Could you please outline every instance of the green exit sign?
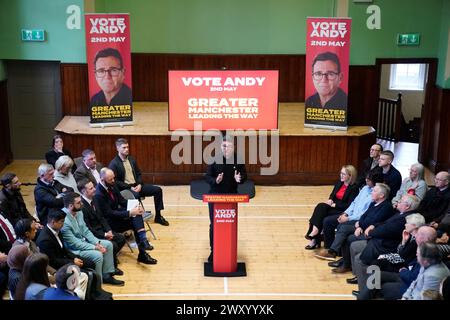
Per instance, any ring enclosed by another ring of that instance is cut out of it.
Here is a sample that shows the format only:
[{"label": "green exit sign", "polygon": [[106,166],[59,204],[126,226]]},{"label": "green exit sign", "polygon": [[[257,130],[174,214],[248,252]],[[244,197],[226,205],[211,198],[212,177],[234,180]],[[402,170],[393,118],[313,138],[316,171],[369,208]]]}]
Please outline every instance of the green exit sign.
[{"label": "green exit sign", "polygon": [[418,33],[412,33],[410,34],[398,34],[397,41],[397,45],[402,46],[416,46],[420,44],[420,34]]},{"label": "green exit sign", "polygon": [[21,37],[22,41],[45,41],[45,30],[41,29],[22,29],[21,32]]}]

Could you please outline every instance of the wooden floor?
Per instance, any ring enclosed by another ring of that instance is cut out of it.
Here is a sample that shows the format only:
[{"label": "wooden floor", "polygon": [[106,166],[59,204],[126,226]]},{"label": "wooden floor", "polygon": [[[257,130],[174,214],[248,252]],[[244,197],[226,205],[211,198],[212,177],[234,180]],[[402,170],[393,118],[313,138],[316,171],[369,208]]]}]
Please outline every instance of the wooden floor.
[{"label": "wooden floor", "polygon": [[[120,254],[120,267],[126,274],[118,278],[126,282],[124,287],[105,286],[106,290],[113,292],[115,299],[217,299],[221,300],[232,299],[354,299],[350,292],[356,287],[348,284],[344,281],[351,274],[337,275],[331,273],[327,263],[313,257],[313,252],[303,249],[307,242],[304,237],[308,221],[314,207],[318,202],[326,199],[331,191],[331,186],[306,187],[300,186],[256,187],[256,196],[247,204],[241,204],[239,209],[238,260],[246,263],[248,277],[234,278],[212,278],[203,276],[203,264],[209,252],[208,227],[209,223],[207,207],[201,201],[190,198],[188,186],[163,186],[165,209],[162,214],[170,221],[170,227],[164,227],[158,224],[151,224],[158,239],[151,241],[155,248],[150,254],[158,260],[158,264],[150,266],[136,263],[137,249],[133,254],[125,245]],[[40,160],[16,160],[1,172],[15,172],[22,182],[35,182],[36,173]],[[22,192],[31,212],[34,208],[33,186],[22,186]],[[406,169],[415,160],[403,166],[397,163],[404,177]],[[149,208],[153,209],[152,198],[147,198],[144,203]]]}]

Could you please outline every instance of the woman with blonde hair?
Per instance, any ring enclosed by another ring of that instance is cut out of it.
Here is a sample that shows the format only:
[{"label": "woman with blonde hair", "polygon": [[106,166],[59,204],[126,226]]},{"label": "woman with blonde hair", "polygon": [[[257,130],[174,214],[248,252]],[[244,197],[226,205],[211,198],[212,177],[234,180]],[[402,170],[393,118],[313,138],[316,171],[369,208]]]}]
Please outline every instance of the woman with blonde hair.
[{"label": "woman with blonde hair", "polygon": [[309,228],[305,236],[310,242],[304,249],[310,250],[315,249],[320,247],[321,238],[321,234],[323,226],[323,221],[327,216],[339,214],[346,210],[359,193],[359,190],[355,182],[357,178],[357,170],[351,165],[344,165],[340,171],[340,179],[335,185],[327,201],[319,203],[315,208],[310,221]]},{"label": "woman with blonde hair", "polygon": [[426,183],[424,180],[424,166],[419,163],[411,164],[409,177],[404,179],[399,190],[396,195],[392,200],[392,204],[395,209],[402,198],[404,194],[411,194],[417,196],[421,200],[423,199],[428,188]]}]

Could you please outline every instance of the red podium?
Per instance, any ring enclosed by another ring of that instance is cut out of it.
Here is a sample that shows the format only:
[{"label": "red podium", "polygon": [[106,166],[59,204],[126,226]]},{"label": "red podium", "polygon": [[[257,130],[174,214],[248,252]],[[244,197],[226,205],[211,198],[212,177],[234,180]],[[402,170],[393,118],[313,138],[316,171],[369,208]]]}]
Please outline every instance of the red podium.
[{"label": "red podium", "polygon": [[237,235],[238,213],[238,202],[249,202],[249,195],[233,194],[205,194],[203,197],[203,202],[213,203],[214,220],[213,223],[214,232],[213,253],[213,263],[205,262],[204,269],[204,276],[210,276],[227,277],[246,276],[246,272],[245,263],[237,263]]}]

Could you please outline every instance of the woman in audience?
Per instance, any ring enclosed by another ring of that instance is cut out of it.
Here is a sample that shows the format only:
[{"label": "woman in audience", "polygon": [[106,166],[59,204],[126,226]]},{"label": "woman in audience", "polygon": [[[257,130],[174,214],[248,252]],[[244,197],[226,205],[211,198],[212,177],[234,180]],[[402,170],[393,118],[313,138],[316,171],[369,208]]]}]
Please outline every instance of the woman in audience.
[{"label": "woman in audience", "polygon": [[9,267],[8,288],[10,292],[10,296],[15,300],[15,293],[17,285],[21,277],[23,267],[26,259],[31,253],[27,247],[23,245],[17,245],[12,247],[8,254],[7,262]]},{"label": "woman in audience", "polygon": [[[54,167],[56,162],[60,156],[66,155],[73,159],[73,158],[71,154],[68,150],[63,147],[63,140],[61,136],[56,134],[53,138],[52,143],[52,149],[48,151],[45,155],[46,161]],[[74,165],[72,169],[72,173],[76,171],[76,166]]]},{"label": "woman in audience", "polygon": [[16,291],[15,300],[42,300],[44,295],[45,291],[50,285],[49,279],[47,275],[46,269],[48,265],[48,257],[44,254],[36,253],[26,258],[23,269],[21,278],[17,286]]},{"label": "woman in audience", "polygon": [[327,216],[339,214],[345,211],[356,197],[359,191],[355,183],[357,176],[357,170],[351,165],[346,165],[341,168],[340,175],[340,180],[335,184],[334,188],[327,201],[318,204],[315,208],[310,221],[309,228],[306,234],[305,238],[311,241],[304,249],[311,250],[320,247],[321,238],[321,234],[323,226],[323,221]]},{"label": "woman in audience", "polygon": [[450,275],[450,272],[446,265],[442,262],[441,254],[436,244],[432,243],[421,243],[417,250],[417,260],[421,267],[418,276],[411,284],[402,297],[402,300],[423,300],[423,292],[426,290],[432,290],[437,291],[442,280]]},{"label": "woman in audience", "polygon": [[[34,240],[36,236],[36,222],[30,219],[21,219],[15,224],[14,228],[16,235],[16,240],[13,244],[13,246],[20,245],[25,245],[29,249],[31,253],[40,253],[40,251]],[[51,283],[55,283],[54,276],[56,270],[49,265],[47,270],[50,276]]]},{"label": "woman in audience", "polygon": [[396,196],[392,200],[393,207],[396,208],[401,199],[403,195],[407,194],[411,194],[417,196],[421,200],[423,199],[427,190],[427,185],[424,179],[424,169],[423,165],[419,163],[416,163],[412,165],[411,164],[409,177],[404,179],[399,190],[397,192]]},{"label": "woman in audience", "polygon": [[55,164],[54,179],[61,183],[64,186],[72,188],[75,192],[80,193],[77,187],[76,181],[72,173],[72,168],[74,164],[73,160],[67,155],[64,155],[59,157]]}]

